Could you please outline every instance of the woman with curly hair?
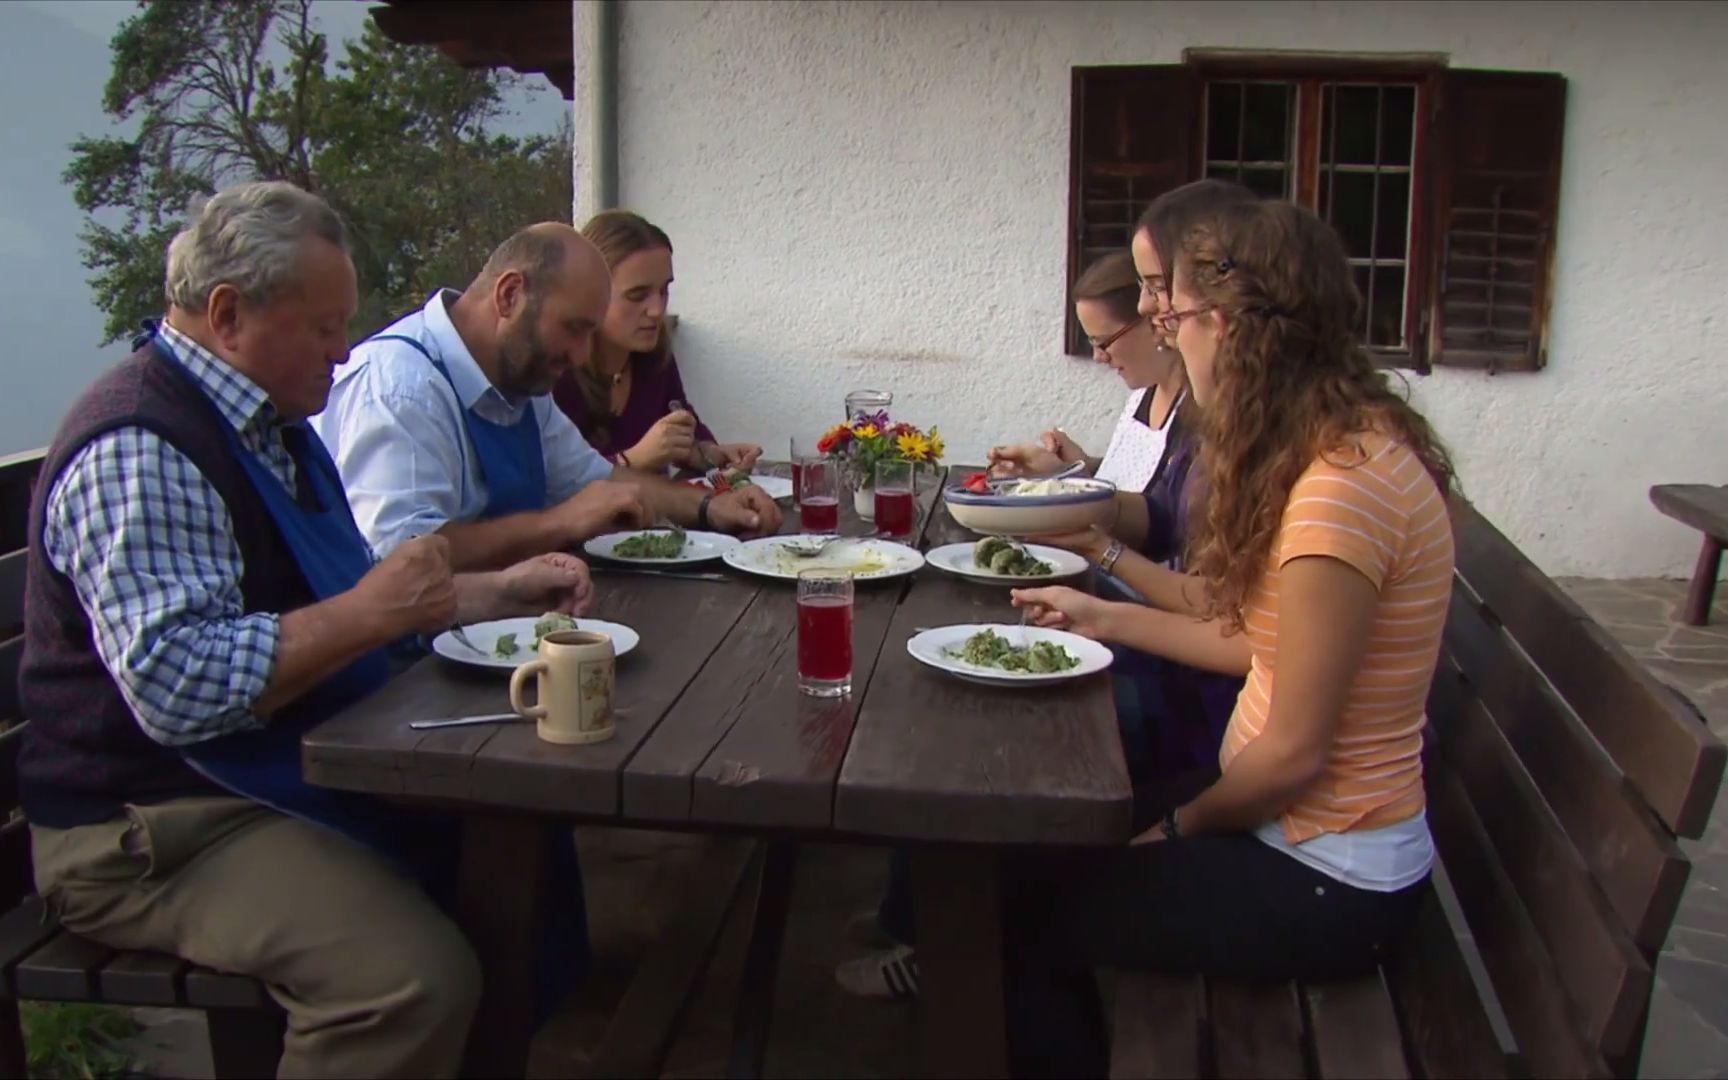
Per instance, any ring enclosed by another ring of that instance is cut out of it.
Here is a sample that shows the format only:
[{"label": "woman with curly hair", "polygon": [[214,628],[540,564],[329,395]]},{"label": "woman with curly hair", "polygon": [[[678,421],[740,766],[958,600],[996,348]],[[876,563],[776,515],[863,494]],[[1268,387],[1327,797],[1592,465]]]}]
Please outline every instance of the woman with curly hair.
[{"label": "woman with curly hair", "polygon": [[1167,809],[1125,849],[1029,862],[1009,885],[1011,943],[1016,1071],[1031,1075],[1103,1073],[1103,1024],[1089,968],[1104,965],[1249,979],[1326,979],[1368,972],[1401,935],[1418,908],[1434,856],[1425,816],[1421,750],[1425,712],[1450,594],[1454,553],[1447,500],[1454,478],[1448,455],[1426,420],[1390,389],[1354,336],[1362,304],[1337,235],[1315,216],[1286,202],[1227,206],[1187,231],[1177,256],[1171,308],[1159,320],[1176,341],[1204,416],[1200,461],[1207,485],[1190,527],[1188,571],[1156,588],[1167,609],[1102,601],[1067,588],[1020,590],[1014,596],[1038,621],[1247,679],[1226,732],[1218,773],[1166,789]]}]

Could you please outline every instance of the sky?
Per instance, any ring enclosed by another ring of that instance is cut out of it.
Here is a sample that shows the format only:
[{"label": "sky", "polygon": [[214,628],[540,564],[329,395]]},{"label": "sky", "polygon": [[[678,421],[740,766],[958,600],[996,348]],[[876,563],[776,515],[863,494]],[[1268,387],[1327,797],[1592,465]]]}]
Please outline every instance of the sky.
[{"label": "sky", "polygon": [[[137,9],[133,0],[5,0],[0,3],[0,40],[6,43],[6,62],[0,65],[0,100],[9,103],[8,122],[0,127],[0,328],[9,343],[0,383],[0,456],[45,444],[75,396],[103,370],[126,354],[123,344],[99,347],[104,319],[92,302],[77,238],[83,219],[60,176],[70,160],[69,144],[80,135],[99,135],[114,131],[99,104],[109,70],[108,44],[119,25]],[[563,118],[567,105],[545,79],[535,75],[507,98],[514,115],[499,128],[506,133],[552,132]],[[340,41],[359,36],[368,17],[366,0],[313,0],[314,16],[330,39],[333,58],[342,56]]]}]

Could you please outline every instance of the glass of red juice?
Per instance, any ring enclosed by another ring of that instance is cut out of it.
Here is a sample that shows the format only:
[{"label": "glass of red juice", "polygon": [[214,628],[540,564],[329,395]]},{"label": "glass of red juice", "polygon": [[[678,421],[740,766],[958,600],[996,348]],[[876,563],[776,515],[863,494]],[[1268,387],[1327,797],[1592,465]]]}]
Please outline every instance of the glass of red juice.
[{"label": "glass of red juice", "polygon": [[829,458],[808,456],[796,464],[802,495],[798,508],[802,530],[808,533],[837,533],[839,529],[839,463]]},{"label": "glass of red juice", "polygon": [[906,538],[912,535],[916,521],[913,462],[901,460],[883,460],[876,463],[874,478],[874,518],[876,529],[881,535],[892,538]]},{"label": "glass of red juice", "polygon": [[802,570],[798,576],[798,624],[797,643],[799,688],[802,693],[818,697],[840,697],[851,691],[853,663],[852,637],[854,586],[850,572],[825,569]]}]

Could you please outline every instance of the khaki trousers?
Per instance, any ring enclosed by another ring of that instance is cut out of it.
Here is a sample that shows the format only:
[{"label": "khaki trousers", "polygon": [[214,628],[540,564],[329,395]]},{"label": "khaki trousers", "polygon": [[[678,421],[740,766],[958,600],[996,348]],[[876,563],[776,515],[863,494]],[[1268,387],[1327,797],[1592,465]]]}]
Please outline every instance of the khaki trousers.
[{"label": "khaki trousers", "polygon": [[416,886],[368,850],[335,833],[238,798],[208,797],[129,807],[125,818],[66,830],[31,828],[38,891],[65,927],[114,948],[168,952],[218,970],[260,978],[289,1015],[279,1077],[455,1077],[480,990],[479,964],[463,935]]}]

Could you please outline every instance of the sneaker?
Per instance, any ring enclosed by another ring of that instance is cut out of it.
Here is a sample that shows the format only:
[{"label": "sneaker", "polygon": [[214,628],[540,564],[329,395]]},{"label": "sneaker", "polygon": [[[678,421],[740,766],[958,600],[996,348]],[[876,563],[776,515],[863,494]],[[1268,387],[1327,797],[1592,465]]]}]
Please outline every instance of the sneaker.
[{"label": "sneaker", "polygon": [[903,944],[883,930],[875,909],[857,912],[849,919],[846,928],[847,938],[855,944],[873,950],[889,950]]},{"label": "sneaker", "polygon": [[918,996],[918,966],[914,950],[906,945],[841,963],[835,970],[836,982],[848,993],[861,998],[884,1000],[909,1000]]}]

